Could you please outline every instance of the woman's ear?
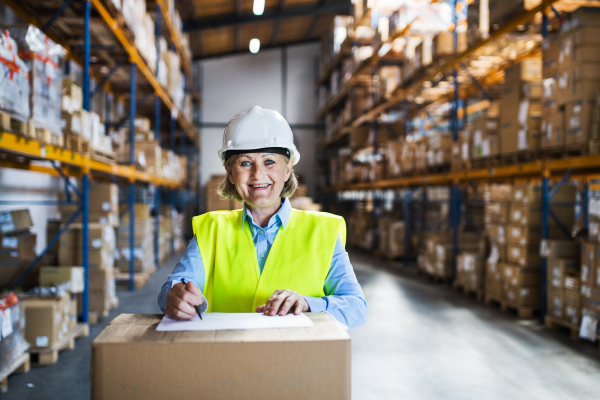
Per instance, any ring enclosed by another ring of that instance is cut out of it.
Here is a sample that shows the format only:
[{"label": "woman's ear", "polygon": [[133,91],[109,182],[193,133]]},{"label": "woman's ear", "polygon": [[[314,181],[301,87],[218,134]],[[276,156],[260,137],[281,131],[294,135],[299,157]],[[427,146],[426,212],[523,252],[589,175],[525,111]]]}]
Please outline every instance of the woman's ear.
[{"label": "woman's ear", "polygon": [[284,181],[286,182],[290,179],[292,171],[293,165],[293,161],[294,160],[290,159],[286,166],[285,179]]},{"label": "woman's ear", "polygon": [[233,176],[232,172],[232,168],[228,167],[230,166],[225,166],[226,171],[228,179],[231,184],[235,185]]}]

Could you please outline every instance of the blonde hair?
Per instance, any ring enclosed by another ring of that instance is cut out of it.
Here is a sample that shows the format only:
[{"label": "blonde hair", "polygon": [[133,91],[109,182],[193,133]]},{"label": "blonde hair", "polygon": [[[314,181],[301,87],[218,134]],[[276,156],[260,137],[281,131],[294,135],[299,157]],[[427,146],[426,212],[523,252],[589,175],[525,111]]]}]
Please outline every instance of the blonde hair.
[{"label": "blonde hair", "polygon": [[[229,178],[227,175],[218,187],[218,194],[224,199],[234,199],[238,201],[243,201],[242,197],[238,193],[234,184],[230,182]],[[292,196],[298,187],[298,179],[292,166],[290,177],[284,184],[280,197],[288,198]],[[238,159],[239,155],[234,155],[222,164],[228,169],[230,169],[234,162]],[[277,154],[284,159],[287,165],[291,159],[287,157]]]}]

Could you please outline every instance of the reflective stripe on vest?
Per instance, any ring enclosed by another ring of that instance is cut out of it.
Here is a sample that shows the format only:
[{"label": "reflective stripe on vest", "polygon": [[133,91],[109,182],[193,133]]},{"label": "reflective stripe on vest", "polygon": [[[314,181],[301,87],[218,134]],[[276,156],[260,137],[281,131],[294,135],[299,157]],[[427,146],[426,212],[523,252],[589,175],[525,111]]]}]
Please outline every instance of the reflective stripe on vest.
[{"label": "reflective stripe on vest", "polygon": [[197,241],[205,270],[205,285],[203,293],[209,304],[208,312],[254,312],[257,307],[266,303],[267,299],[278,289],[290,289],[304,296],[319,297],[324,295],[323,286],[328,273],[338,235],[345,246],[346,236],[346,226],[343,218],[332,214],[317,212],[310,212],[293,209],[286,228],[280,227],[261,274],[258,263],[250,226],[246,223],[242,226],[243,210],[209,212],[193,218],[193,228]]}]

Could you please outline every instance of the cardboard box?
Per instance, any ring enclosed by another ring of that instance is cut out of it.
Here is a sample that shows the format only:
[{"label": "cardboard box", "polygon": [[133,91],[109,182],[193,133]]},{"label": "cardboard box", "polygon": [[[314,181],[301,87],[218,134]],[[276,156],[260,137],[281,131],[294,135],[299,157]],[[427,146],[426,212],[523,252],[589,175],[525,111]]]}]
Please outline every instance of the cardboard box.
[{"label": "cardboard box", "polygon": [[506,224],[488,224],[487,231],[491,241],[501,245],[507,243]]},{"label": "cardboard box", "polygon": [[[591,137],[590,132],[593,121],[593,115],[597,107],[595,99],[576,99],[565,104],[566,114],[565,113],[566,144],[571,144],[584,143],[590,140]],[[596,68],[600,69],[600,65]],[[600,88],[600,83],[597,87]]]},{"label": "cardboard box", "polygon": [[[547,263],[547,278],[548,286],[550,286],[561,289],[566,288],[565,280],[568,278],[578,278],[580,275],[580,263],[579,259],[548,258]],[[569,285],[571,289],[574,289],[575,283],[578,279],[569,280]]]},{"label": "cardboard box", "polygon": [[583,242],[581,248],[581,284],[584,285],[584,284],[591,285],[596,281],[596,260],[597,256],[596,253],[600,247],[594,243],[588,242]]},{"label": "cardboard box", "polygon": [[540,244],[540,253],[543,257],[556,258],[579,258],[582,252],[581,246],[578,242],[570,240],[542,240]]},{"label": "cardboard box", "polygon": [[513,286],[507,283],[503,287],[505,299],[513,303],[518,306],[529,307],[539,307],[541,303],[541,290],[539,285],[535,286]]},{"label": "cardboard box", "polygon": [[35,252],[37,237],[35,233],[25,232],[20,234],[16,234],[9,236],[0,236],[0,260],[25,259],[36,258],[36,250]]},{"label": "cardboard box", "polygon": [[485,287],[486,295],[488,295],[501,299],[503,296],[502,284],[501,281],[497,280],[486,279],[486,283]]},{"label": "cardboard box", "polygon": [[[29,297],[22,298],[25,310],[26,325],[25,330],[25,337],[32,347],[43,348],[51,347],[62,339],[69,329],[70,303],[70,299],[68,295],[60,297],[41,298],[37,297],[27,298]],[[69,314],[65,319],[65,310],[69,308]]]},{"label": "cardboard box", "polygon": [[514,264],[506,263],[500,263],[499,267],[502,271],[502,276],[504,281],[509,282],[510,285],[515,286],[530,286],[541,285],[541,268],[524,268]]},{"label": "cardboard box", "polygon": [[491,202],[485,204],[485,212],[489,217],[491,222],[503,224],[510,222],[509,219],[510,215],[510,203],[506,202]]},{"label": "cardboard box", "polygon": [[[35,258],[21,260],[20,259],[0,260],[0,289],[8,289],[21,275],[34,259]],[[35,266],[34,266],[30,273],[23,279],[19,286],[22,290],[27,290],[38,285],[39,263]]]},{"label": "cardboard box", "polygon": [[156,327],[163,315],[141,315],[123,314],[114,319],[92,343],[92,399],[97,400],[168,398],[173,396],[173,388],[178,388],[178,395],[187,398],[201,396],[208,399],[306,399],[310,398],[351,399],[351,346],[350,337],[344,328],[325,313],[308,314],[316,326],[309,328],[223,331],[211,332],[157,332]]},{"label": "cardboard box", "polygon": [[5,235],[17,232],[26,231],[33,227],[33,222],[30,214],[28,209],[22,209],[20,210],[4,211],[0,212],[0,234]]},{"label": "cardboard box", "polygon": [[548,314],[560,319],[564,319],[565,311],[564,290],[560,289],[549,288],[547,295],[547,302]]},{"label": "cardboard box", "polygon": [[539,244],[534,243],[526,245],[520,245],[509,243],[508,246],[508,261],[519,265],[524,267],[535,268],[539,268],[541,265],[541,257],[539,251]]},{"label": "cardboard box", "polygon": [[46,266],[40,268],[40,273],[39,278],[40,286],[51,286],[67,282],[71,282],[71,293],[79,293],[83,292],[84,286],[84,272],[83,267],[50,267]]},{"label": "cardboard box", "polygon": [[580,292],[584,300],[584,303],[587,304],[586,300],[590,300],[593,302],[600,304],[600,287],[582,284],[580,290]]},{"label": "cardboard box", "polygon": [[[541,183],[514,183],[512,191],[512,202],[527,203],[541,203]],[[569,185],[562,185],[552,198],[552,202],[575,202],[577,190],[575,186]]]}]

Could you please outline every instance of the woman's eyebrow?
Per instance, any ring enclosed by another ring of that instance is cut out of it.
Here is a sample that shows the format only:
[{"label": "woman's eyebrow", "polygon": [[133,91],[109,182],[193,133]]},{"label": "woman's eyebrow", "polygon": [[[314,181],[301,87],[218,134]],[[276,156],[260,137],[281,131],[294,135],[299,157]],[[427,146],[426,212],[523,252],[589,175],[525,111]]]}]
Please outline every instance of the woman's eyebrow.
[{"label": "woman's eyebrow", "polygon": [[263,157],[270,156],[274,154],[275,153],[265,153],[265,154],[261,156]]}]

